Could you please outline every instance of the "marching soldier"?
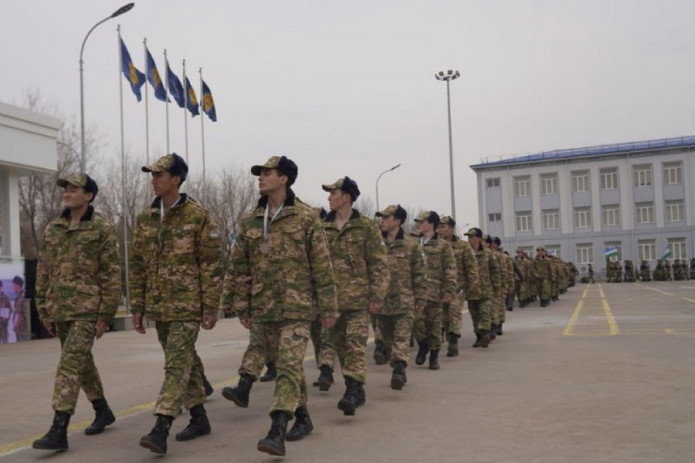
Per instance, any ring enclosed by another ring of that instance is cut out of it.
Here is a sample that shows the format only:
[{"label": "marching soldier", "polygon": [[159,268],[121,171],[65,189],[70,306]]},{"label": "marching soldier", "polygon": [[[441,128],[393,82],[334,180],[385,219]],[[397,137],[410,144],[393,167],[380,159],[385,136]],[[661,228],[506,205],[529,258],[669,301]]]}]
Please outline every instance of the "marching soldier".
[{"label": "marching soldier", "polygon": [[506,311],[513,311],[513,302],[515,285],[514,276],[515,276],[514,267],[511,257],[501,248],[501,239],[498,237],[494,237],[491,247],[493,251],[497,253],[501,264],[502,288],[502,304],[498,307],[499,313],[499,322],[496,327],[496,335],[503,335],[503,330],[502,326],[506,319]]},{"label": "marching soldier", "polygon": [[[550,286],[552,277],[551,274],[552,272],[550,260],[546,256],[546,251],[544,247],[540,246],[536,248],[536,255],[533,262],[533,274],[537,284],[536,287],[536,293],[540,301],[541,307],[547,307],[551,298],[551,290]],[[590,264],[589,269],[593,284],[593,270]]]},{"label": "marching soldier", "polygon": [[388,265],[390,269],[390,276],[388,293],[384,304],[377,315],[378,323],[381,332],[385,350],[389,355],[392,369],[391,387],[396,390],[401,390],[406,382],[406,370],[410,355],[409,342],[412,330],[414,313],[422,313],[424,302],[421,298],[423,294],[424,272],[423,258],[416,240],[404,234],[402,226],[407,217],[406,211],[399,205],[393,205],[375,214],[381,218],[380,225],[385,244],[388,249]]},{"label": "marching soldier", "polygon": [[441,346],[443,306],[453,303],[458,288],[458,273],[452,248],[447,241],[440,239],[436,231],[440,221],[439,215],[433,211],[425,211],[415,219],[421,232],[420,247],[424,255],[425,271],[425,287],[422,298],[426,301],[423,313],[416,316],[414,324],[414,335],[419,347],[415,363],[420,366],[424,363],[429,352],[429,368],[434,371],[439,369],[438,355]]},{"label": "marching soldier", "polygon": [[194,346],[201,326],[207,330],[215,327],[219,306],[222,271],[220,242],[217,227],[209,211],[189,196],[178,191],[188,175],[188,166],[181,157],[174,153],[160,157],[154,164],[141,167],[143,172],[152,174],[152,186],[156,197],[150,207],[139,213],[134,226],[132,252],[130,256],[130,289],[134,330],[145,335],[145,318],[154,321],[158,339],[165,356],[164,380],[154,410],[156,422],[150,433],[140,438],[140,445],[155,453],[163,454],[167,452],[167,440],[172,422],[181,411],[182,406],[189,410],[191,418],[187,427],[175,436],[178,442],[209,434],[211,430],[204,405],[206,397],[203,366]]},{"label": "marching soldier", "polygon": [[321,187],[329,193],[330,212],[323,222],[335,274],[338,305],[340,316],[334,328],[322,333],[321,343],[319,389],[329,390],[336,354],[339,360],[345,380],[346,390],[337,407],[346,415],[354,415],[357,407],[365,403],[366,361],[370,319],[368,315],[378,313],[388,292],[389,274],[387,251],[377,224],[359,213],[353,206],[360,193],[355,181],[346,176],[331,184],[325,184]]},{"label": "marching soldier", "polygon": [[484,248],[490,250],[491,260],[492,264],[496,267],[500,277],[496,280],[491,280],[492,286],[492,296],[490,300],[491,307],[490,312],[491,321],[490,338],[491,341],[496,339],[501,317],[501,313],[503,314],[505,309],[504,304],[504,300],[505,282],[507,281],[506,272],[506,268],[502,264],[500,254],[492,250],[493,237],[488,234],[484,234],[482,244]]},{"label": "marching soldier", "polygon": [[98,192],[97,183],[86,174],[77,174],[57,181],[58,186],[64,188],[63,198],[65,209],[59,218],[49,223],[44,232],[39,253],[36,287],[36,304],[41,322],[49,333],[60,337],[61,355],[56,374],[52,405],[55,412],[53,424],[47,434],[33,442],[33,448],[64,451],[68,448],[67,429],[71,417],[74,413],[80,388],[84,390],[95,411],[95,420],[84,430],[87,435],[99,434],[116,419],[106,400],[103,388],[91,351],[95,339],[101,338],[114,318],[119,303],[121,286],[120,259],[118,241],[113,224],[95,211],[91,204]]},{"label": "marching soldier", "polygon": [[466,294],[474,331],[476,336],[476,340],[472,347],[476,348],[480,347],[487,348],[490,341],[491,317],[491,306],[490,301],[493,295],[493,285],[500,285],[500,274],[499,269],[492,261],[492,252],[483,246],[483,234],[480,229],[475,227],[468,230],[466,234],[469,243],[475,255],[477,263],[480,284],[478,293]]}]

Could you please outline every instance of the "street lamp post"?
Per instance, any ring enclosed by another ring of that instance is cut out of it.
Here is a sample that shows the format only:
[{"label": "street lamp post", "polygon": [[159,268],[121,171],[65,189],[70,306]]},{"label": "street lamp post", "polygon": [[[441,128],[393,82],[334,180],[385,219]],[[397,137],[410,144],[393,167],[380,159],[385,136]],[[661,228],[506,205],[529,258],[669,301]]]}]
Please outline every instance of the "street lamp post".
[{"label": "street lamp post", "polygon": [[378,186],[380,178],[385,174],[394,170],[401,166],[400,162],[399,164],[396,165],[384,171],[377,177],[376,184],[376,206],[377,212],[380,211],[379,204],[379,190]]},{"label": "street lamp post", "polygon": [[437,80],[446,82],[447,94],[448,125],[449,145],[450,182],[451,198],[451,210],[452,218],[456,220],[455,198],[454,189],[453,149],[452,144],[451,114],[450,101],[450,89],[449,82],[458,78],[460,75],[459,71],[449,70],[445,72],[441,71],[434,75]]},{"label": "street lamp post", "polygon": [[80,80],[80,104],[81,126],[81,173],[85,173],[86,169],[86,158],[85,135],[84,103],[84,90],[83,67],[83,53],[86,42],[88,38],[94,29],[101,24],[112,18],[114,18],[127,12],[134,7],[134,3],[130,3],[121,7],[108,17],[100,21],[93,26],[86,35],[82,43],[79,62]]}]

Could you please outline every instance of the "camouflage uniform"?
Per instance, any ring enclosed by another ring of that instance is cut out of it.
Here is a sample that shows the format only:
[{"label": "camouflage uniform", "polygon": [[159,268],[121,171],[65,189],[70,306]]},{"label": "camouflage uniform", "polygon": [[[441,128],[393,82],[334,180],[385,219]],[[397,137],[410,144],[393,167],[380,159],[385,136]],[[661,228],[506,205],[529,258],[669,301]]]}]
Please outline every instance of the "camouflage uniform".
[{"label": "camouflage uniform", "polygon": [[494,264],[493,260],[493,251],[486,249],[481,245],[480,249],[473,252],[476,258],[480,284],[480,290],[477,294],[473,293],[466,293],[466,297],[475,333],[481,335],[489,332],[491,328],[491,306],[490,301],[493,296],[493,287],[497,286],[501,284],[501,276],[499,267]]},{"label": "camouflage uniform", "polygon": [[495,266],[500,276],[498,280],[491,281],[492,285],[492,291],[490,301],[490,311],[491,323],[493,331],[496,332],[496,327],[500,325],[501,317],[505,309],[505,299],[504,294],[507,277],[506,267],[502,261],[501,253],[495,251],[491,248],[487,248],[491,251],[491,255],[490,259],[493,266]]},{"label": "camouflage uniform", "polygon": [[458,272],[452,248],[445,240],[439,239],[436,233],[429,240],[421,238],[420,247],[424,256],[425,272],[425,280],[422,298],[425,302],[425,308],[422,314],[415,317],[414,326],[414,337],[419,342],[426,342],[431,350],[436,351],[440,350],[442,339],[442,325],[443,301],[447,296],[453,303],[458,287]]},{"label": "camouflage uniform", "polygon": [[89,400],[93,401],[104,398],[103,387],[91,351],[96,332],[96,322],[101,321],[109,325],[115,316],[120,298],[121,280],[119,247],[116,233],[112,223],[96,212],[90,207],[77,225],[70,226],[70,210],[65,210],[61,217],[49,223],[45,230],[40,247],[36,285],[36,305],[41,320],[54,323],[61,345],[61,356],[57,370],[52,404],[54,410],[73,414],[77,401],[80,387],[84,390]]},{"label": "camouflage uniform", "polygon": [[388,266],[390,270],[390,276],[387,296],[378,316],[378,321],[386,352],[390,352],[390,366],[395,367],[396,363],[402,362],[407,366],[410,355],[409,344],[416,305],[421,307],[425,302],[420,298],[423,292],[424,276],[424,265],[423,258],[416,240],[408,236],[404,236],[402,228],[392,242],[383,241],[388,249]]},{"label": "camouflage uniform", "polygon": [[550,259],[545,256],[541,257],[537,255],[534,259],[533,264],[533,274],[536,281],[536,293],[541,301],[541,306],[547,306],[548,303],[551,297],[551,287],[552,271]]},{"label": "camouflage uniform", "polygon": [[202,315],[216,316],[219,307],[222,270],[220,242],[216,225],[209,211],[185,194],[181,194],[176,203],[161,217],[161,198],[156,198],[151,205],[137,216],[134,228],[130,258],[130,293],[133,314],[139,313],[156,322],[157,335],[165,355],[165,375],[163,384],[154,409],[154,414],[175,417],[180,413],[182,405],[188,409],[203,403],[206,398],[203,383],[203,366],[195,348]]},{"label": "camouflage uniform", "polygon": [[256,208],[242,219],[239,227],[238,240],[230,258],[235,273],[225,275],[224,294],[233,294],[232,307],[238,317],[252,319],[253,335],[240,369],[257,378],[265,361],[266,349],[271,349],[276,360],[277,377],[274,396],[269,413],[279,411],[292,415],[299,406],[306,404],[307,394],[303,365],[310,333],[310,325],[318,310],[324,318],[337,318],[335,281],[325,235],[316,211],[296,198],[292,190],[288,189],[288,195],[283,206],[274,220],[268,222],[267,242],[264,238],[264,213],[267,203],[267,197],[261,197]]},{"label": "camouflage uniform", "polygon": [[323,331],[321,342],[320,364],[334,369],[336,353],[340,362],[344,377],[353,379],[361,384],[366,383],[366,353],[369,330],[369,304],[373,302],[382,305],[387,294],[389,285],[389,274],[387,250],[382,241],[381,234],[376,223],[353,209],[350,219],[339,229],[335,223],[335,211],[329,213],[324,222],[324,227],[334,268],[340,317],[332,329]]},{"label": "camouflage uniform", "polygon": [[466,295],[471,294],[474,296],[480,292],[480,282],[477,263],[475,256],[469,243],[454,235],[449,243],[452,249],[457,270],[458,278],[457,294],[450,304],[444,304],[444,333],[461,338],[462,322],[462,312]]}]

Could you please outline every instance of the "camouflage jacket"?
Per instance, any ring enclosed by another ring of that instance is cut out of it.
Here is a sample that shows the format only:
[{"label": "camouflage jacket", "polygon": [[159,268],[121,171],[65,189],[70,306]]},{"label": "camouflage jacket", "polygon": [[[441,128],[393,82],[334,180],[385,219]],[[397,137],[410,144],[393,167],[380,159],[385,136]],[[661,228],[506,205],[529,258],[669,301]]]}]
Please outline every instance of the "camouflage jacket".
[{"label": "camouflage jacket", "polygon": [[421,297],[423,293],[424,275],[424,261],[417,241],[409,236],[405,236],[402,228],[392,242],[387,242],[384,236],[384,242],[388,250],[388,264],[390,271],[389,285],[386,300],[379,313],[383,315],[395,315],[413,313],[416,305],[425,304]]},{"label": "camouflage jacket", "polygon": [[75,227],[70,228],[70,211],[66,209],[59,218],[49,223],[45,230],[40,247],[36,283],[36,303],[40,318],[53,322],[77,320],[102,321],[111,323],[119,306],[121,291],[121,267],[118,240],[113,224],[89,206],[88,211]]},{"label": "camouflage jacket", "polygon": [[452,249],[447,240],[439,239],[436,233],[428,240],[421,239],[420,246],[423,253],[425,261],[425,281],[423,299],[427,301],[441,302],[447,296],[453,300],[456,294],[458,287],[458,272]]},{"label": "camouflage jacket", "polygon": [[496,251],[501,265],[502,287],[502,294],[506,296],[508,294],[514,291],[515,285],[515,278],[514,265],[512,259],[509,255],[505,254],[502,249]]},{"label": "camouflage jacket", "polygon": [[334,275],[324,231],[316,211],[296,198],[292,190],[288,190],[288,197],[274,221],[269,218],[267,244],[264,245],[264,213],[268,198],[262,196],[257,207],[243,218],[239,226],[237,242],[232,252],[230,268],[225,275],[222,308],[230,307],[241,318],[249,317],[261,322],[275,322],[285,320],[312,320],[316,318],[316,309],[325,317],[337,317],[336,290]]},{"label": "camouflage jacket", "polygon": [[479,299],[492,299],[494,288],[499,287],[501,280],[500,268],[494,263],[494,253],[489,249],[483,248],[481,244],[481,248],[477,251],[473,251],[476,257],[481,285],[481,294]]},{"label": "camouflage jacket", "polygon": [[161,219],[161,198],[156,198],[150,207],[138,214],[134,228],[130,258],[130,294],[133,313],[144,313],[149,319],[157,321],[200,321],[203,314],[216,315],[219,308],[222,272],[220,239],[216,225],[209,211],[185,194],[181,194],[179,199]]},{"label": "camouflage jacket", "polygon": [[336,283],[338,307],[340,311],[367,310],[371,301],[383,305],[389,286],[389,274],[387,250],[383,243],[379,228],[375,222],[361,215],[358,211],[354,209],[350,218],[339,230],[335,223],[335,212],[330,212],[324,221],[324,227],[330,251],[330,257],[334,268]]},{"label": "camouflage jacket", "polygon": [[532,271],[535,281],[538,282],[545,280],[551,281],[552,275],[552,271],[551,264],[548,258],[541,258],[537,256],[533,259],[533,269]]},{"label": "camouflage jacket", "polygon": [[467,299],[475,300],[480,299],[480,280],[477,261],[474,253],[470,245],[467,241],[462,240],[454,235],[452,241],[448,243],[451,245],[455,260],[458,273],[459,290],[463,290],[464,294]]}]

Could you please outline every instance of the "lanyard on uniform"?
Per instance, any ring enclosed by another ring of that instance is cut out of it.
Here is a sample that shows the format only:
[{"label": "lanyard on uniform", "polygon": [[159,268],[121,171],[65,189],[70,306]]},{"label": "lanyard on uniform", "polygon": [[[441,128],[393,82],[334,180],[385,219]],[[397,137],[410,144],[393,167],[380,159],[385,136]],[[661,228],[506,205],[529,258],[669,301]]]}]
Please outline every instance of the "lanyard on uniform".
[{"label": "lanyard on uniform", "polygon": [[427,244],[432,237],[430,237],[426,239],[424,238],[426,237],[422,236],[420,238],[420,246],[423,247]]},{"label": "lanyard on uniform", "polygon": [[[268,237],[268,228],[269,224],[268,223],[269,207],[267,203],[264,212],[263,227],[264,225],[263,235],[264,239],[267,243]],[[270,224],[272,224],[275,219],[283,208],[285,204],[282,204],[274,214],[270,220]]]},{"label": "lanyard on uniform", "polygon": [[[158,232],[157,236],[158,238],[158,242],[161,252],[162,238],[162,226],[165,214],[165,212],[163,204],[163,201],[160,197],[160,214]],[[181,196],[179,196],[174,202],[170,208],[175,206],[176,205],[177,205],[181,198]]]}]

